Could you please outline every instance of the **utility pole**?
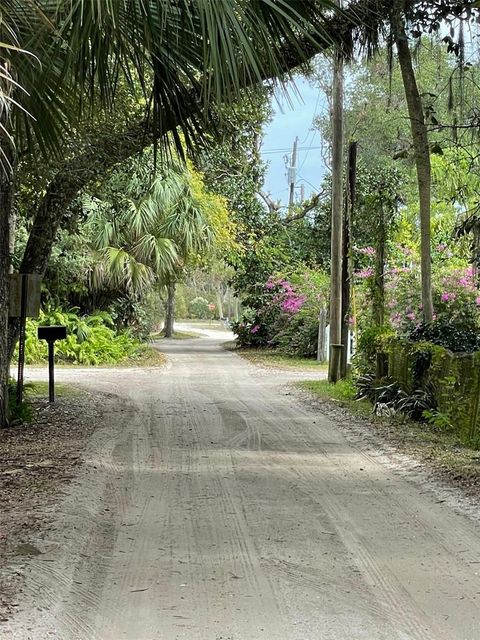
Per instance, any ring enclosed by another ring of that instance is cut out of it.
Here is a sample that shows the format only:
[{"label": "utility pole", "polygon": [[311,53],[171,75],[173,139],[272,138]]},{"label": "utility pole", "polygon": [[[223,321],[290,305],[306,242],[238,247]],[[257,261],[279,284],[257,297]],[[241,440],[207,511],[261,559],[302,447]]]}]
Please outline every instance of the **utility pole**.
[{"label": "utility pole", "polygon": [[344,133],[343,102],[344,68],[343,58],[341,49],[337,48],[334,55],[333,81],[332,86],[332,200],[331,223],[331,271],[330,294],[330,331],[329,336],[330,346],[328,380],[332,383],[339,381],[341,356],[344,347],[341,343],[342,313],[342,271],[343,219],[343,155]]},{"label": "utility pole", "polygon": [[295,191],[296,173],[297,157],[298,137],[296,137],[294,142],[291,160],[291,164],[288,170],[288,180],[290,188],[289,203],[289,209],[293,208],[294,202]]},{"label": "utility pole", "polygon": [[305,187],[304,183],[301,184],[300,197],[300,203],[303,203],[305,199]]}]

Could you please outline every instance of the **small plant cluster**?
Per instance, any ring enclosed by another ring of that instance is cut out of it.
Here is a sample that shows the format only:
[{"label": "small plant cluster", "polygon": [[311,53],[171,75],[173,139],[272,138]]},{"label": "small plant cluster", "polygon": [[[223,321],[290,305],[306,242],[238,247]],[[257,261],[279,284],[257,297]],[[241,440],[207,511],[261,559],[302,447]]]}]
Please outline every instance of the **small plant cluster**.
[{"label": "small plant cluster", "polygon": [[[18,423],[29,423],[32,419],[33,413],[31,405],[27,402],[17,404],[16,392],[17,390],[17,381],[11,378],[8,383],[9,416],[9,424],[14,425]],[[24,383],[24,390],[29,389],[31,385],[30,383]]]},{"label": "small plant cluster", "polygon": [[141,344],[127,331],[119,333],[115,331],[113,318],[107,312],[97,312],[91,315],[83,316],[78,313],[78,309],[74,308],[67,311],[59,310],[50,310],[42,312],[38,320],[27,320],[27,326],[25,352],[25,360],[27,364],[33,364],[45,362],[48,356],[47,345],[45,341],[37,340],[37,326],[62,325],[67,326],[67,338],[56,343],[56,357],[61,361],[76,364],[90,365],[115,364],[135,354]]},{"label": "small plant cluster", "polygon": [[393,415],[400,413],[411,419],[419,421],[425,419],[427,415],[434,416],[436,409],[436,402],[433,390],[429,387],[414,389],[410,394],[402,389],[398,382],[390,378],[377,379],[373,374],[366,374],[358,378],[356,382],[356,400],[368,399],[372,404],[376,415]]}]

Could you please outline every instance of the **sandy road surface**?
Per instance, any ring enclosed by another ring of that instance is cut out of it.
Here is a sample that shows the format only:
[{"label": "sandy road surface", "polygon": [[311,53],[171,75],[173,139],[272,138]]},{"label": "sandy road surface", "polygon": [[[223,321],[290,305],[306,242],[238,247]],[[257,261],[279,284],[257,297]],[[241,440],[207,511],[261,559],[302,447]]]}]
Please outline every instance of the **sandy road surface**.
[{"label": "sandy road surface", "polygon": [[161,344],[171,358],[171,366],[165,371],[62,371],[58,378],[80,377],[84,383],[119,395],[110,411],[111,422],[97,433],[88,450],[86,462],[58,509],[55,526],[44,541],[34,541],[45,552],[28,562],[26,590],[17,615],[0,634],[2,638],[85,640],[478,640],[480,636],[480,542],[478,526],[437,500],[434,494],[386,466],[346,440],[330,422],[284,392],[282,373],[257,370],[234,354],[220,350],[218,343],[226,335],[210,333],[207,338]]}]

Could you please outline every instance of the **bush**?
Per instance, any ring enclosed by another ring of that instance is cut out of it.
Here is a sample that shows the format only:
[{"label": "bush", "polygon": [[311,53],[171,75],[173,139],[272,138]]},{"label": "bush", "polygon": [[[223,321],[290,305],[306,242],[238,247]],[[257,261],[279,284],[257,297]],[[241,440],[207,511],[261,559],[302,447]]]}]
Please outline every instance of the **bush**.
[{"label": "bush", "polygon": [[276,346],[268,330],[268,326],[264,323],[260,324],[258,319],[253,321],[248,319],[248,315],[245,314],[241,321],[231,323],[232,330],[237,337],[237,345],[243,348],[259,348],[267,346],[272,347]]},{"label": "bush", "polygon": [[238,344],[243,347],[274,347],[287,354],[303,357],[313,357],[317,354],[318,322],[319,312],[328,287],[328,279],[325,274],[304,268],[301,272],[292,273],[289,277],[271,277],[263,286],[259,285],[243,302],[247,309],[241,321],[232,325],[233,330],[237,335]]},{"label": "bush", "polygon": [[189,314],[191,318],[202,319],[212,319],[212,313],[209,307],[209,301],[202,297],[197,297],[190,301],[188,306]]},{"label": "bush", "polygon": [[368,374],[357,379],[356,384],[357,389],[356,400],[362,400],[367,399],[372,403],[375,413],[382,414],[392,415],[398,412],[413,420],[419,421],[424,419],[428,413],[436,410],[437,405],[433,388],[430,386],[414,389],[410,394],[402,389],[398,382],[391,378],[387,378],[378,380],[372,375]]},{"label": "bush", "polygon": [[114,321],[117,333],[127,329],[131,335],[141,341],[147,340],[158,320],[160,305],[160,298],[156,292],[152,292],[141,299],[137,299],[131,296],[122,296],[110,305],[111,317]]},{"label": "bush", "polygon": [[280,350],[289,355],[308,357],[314,357],[317,355],[319,322],[317,318],[302,310],[290,317],[285,327],[276,335],[276,342]]},{"label": "bush", "polygon": [[480,349],[480,336],[478,330],[474,328],[469,328],[463,325],[449,320],[439,319],[427,324],[423,323],[414,328],[409,334],[409,339],[414,342],[420,342],[424,341],[441,346],[453,352],[471,353]]},{"label": "bush", "polygon": [[357,370],[361,373],[369,373],[375,371],[376,367],[376,359],[378,353],[387,353],[389,341],[395,335],[393,330],[388,326],[371,326],[361,332],[358,340],[357,349],[354,358],[354,363]]},{"label": "bush", "polygon": [[25,360],[27,364],[34,364],[47,361],[48,351],[46,342],[37,339],[37,326],[63,325],[67,327],[67,339],[56,342],[56,355],[58,360],[71,363],[89,365],[115,364],[133,355],[138,348],[140,343],[132,337],[128,331],[117,333],[113,327],[113,318],[105,312],[98,312],[88,316],[79,316],[76,309],[72,309],[66,312],[61,310],[52,310],[41,314],[38,321],[28,320],[25,351]]}]

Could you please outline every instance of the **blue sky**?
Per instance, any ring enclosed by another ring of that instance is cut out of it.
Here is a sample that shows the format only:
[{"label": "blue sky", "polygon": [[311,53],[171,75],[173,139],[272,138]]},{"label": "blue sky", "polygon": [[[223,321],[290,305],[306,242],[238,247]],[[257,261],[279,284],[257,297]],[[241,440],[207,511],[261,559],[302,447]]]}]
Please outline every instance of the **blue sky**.
[{"label": "blue sky", "polygon": [[299,147],[297,167],[297,195],[299,196],[301,183],[305,183],[305,193],[306,197],[319,189],[325,170],[320,147],[321,141],[319,132],[312,129],[312,121],[315,115],[323,114],[327,108],[324,96],[319,89],[300,76],[295,83],[297,90],[289,88],[290,105],[284,96],[278,95],[278,103],[274,100],[272,105],[275,112],[271,123],[266,127],[262,147],[262,158],[269,163],[264,187],[265,191],[270,193],[273,200],[281,200],[284,205],[288,199],[288,188],[284,156],[290,156],[295,136],[299,138]]}]

